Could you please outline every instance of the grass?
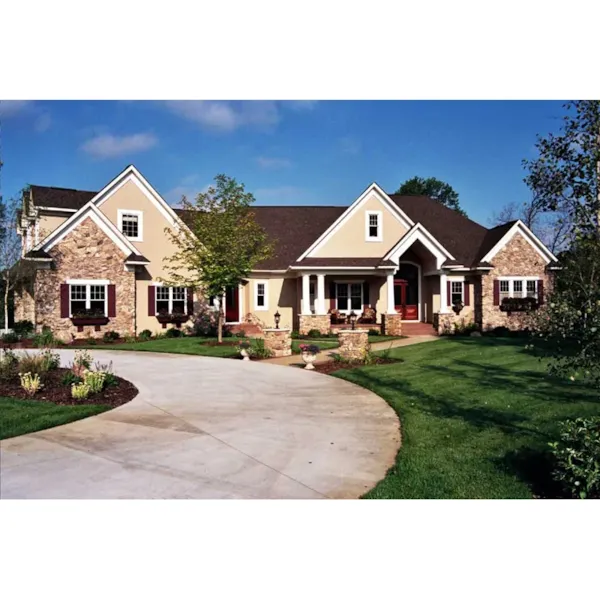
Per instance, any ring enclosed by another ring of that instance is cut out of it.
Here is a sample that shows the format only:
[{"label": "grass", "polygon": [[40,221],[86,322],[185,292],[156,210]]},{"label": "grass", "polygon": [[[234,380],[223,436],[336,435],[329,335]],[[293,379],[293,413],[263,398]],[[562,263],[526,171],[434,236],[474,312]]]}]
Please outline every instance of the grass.
[{"label": "grass", "polygon": [[548,377],[545,361],[524,348],[523,339],[478,338],[451,338],[392,350],[390,356],[405,359],[403,363],[341,371],[334,375],[370,389],[381,396],[395,409],[401,419],[402,445],[394,466],[383,480],[364,497],[370,498],[527,498],[557,494],[551,483],[547,443],[556,437],[558,423],[568,418],[600,414],[600,399],[597,392],[582,384]]},{"label": "grass", "polygon": [[[141,342],[106,345],[101,344],[88,346],[92,350],[96,349],[127,350],[173,353],[197,355],[229,358],[241,356],[236,345],[225,345],[219,346],[207,345],[207,342],[216,342],[216,338],[190,337],[164,338]],[[303,344],[314,343],[324,350],[338,347],[337,340],[328,339],[312,341],[304,340],[292,340],[292,353],[300,353],[299,346]],[[224,342],[239,341],[247,341],[253,343],[251,338],[244,339],[224,338]]]},{"label": "grass", "polygon": [[4,439],[37,431],[64,424],[90,416],[98,414],[110,409],[110,406],[98,405],[72,406],[57,405],[51,402],[24,400],[0,397],[0,439]]}]

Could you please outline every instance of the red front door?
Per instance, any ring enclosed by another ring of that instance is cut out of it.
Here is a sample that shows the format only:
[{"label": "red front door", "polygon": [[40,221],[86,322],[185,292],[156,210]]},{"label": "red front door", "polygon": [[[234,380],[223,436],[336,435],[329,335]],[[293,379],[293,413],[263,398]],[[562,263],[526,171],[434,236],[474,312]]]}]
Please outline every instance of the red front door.
[{"label": "red front door", "polygon": [[394,298],[395,310],[400,314],[404,320],[418,320],[418,303],[419,285],[418,268],[411,264],[401,263],[400,268],[397,274],[398,278],[394,280]]},{"label": "red front door", "polygon": [[225,300],[225,318],[226,322],[240,322],[239,307],[239,290],[238,286],[233,286],[226,289]]}]

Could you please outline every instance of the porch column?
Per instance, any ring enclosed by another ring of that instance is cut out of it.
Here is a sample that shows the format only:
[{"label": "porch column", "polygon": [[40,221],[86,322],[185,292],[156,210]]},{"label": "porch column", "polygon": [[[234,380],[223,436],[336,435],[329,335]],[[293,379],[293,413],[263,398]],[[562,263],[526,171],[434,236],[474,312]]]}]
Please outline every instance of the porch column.
[{"label": "porch column", "polygon": [[394,275],[395,274],[391,273],[387,275],[387,314],[396,314],[395,308],[394,293]]},{"label": "porch column", "polygon": [[317,288],[316,293],[315,310],[316,314],[321,315],[326,315],[325,304],[325,274],[317,274]]},{"label": "porch column", "polygon": [[310,305],[310,274],[302,274],[302,299],[301,310],[302,314],[307,315],[311,314]]},{"label": "porch column", "polygon": [[440,313],[447,313],[448,311],[447,284],[447,277],[446,273],[440,273]]}]

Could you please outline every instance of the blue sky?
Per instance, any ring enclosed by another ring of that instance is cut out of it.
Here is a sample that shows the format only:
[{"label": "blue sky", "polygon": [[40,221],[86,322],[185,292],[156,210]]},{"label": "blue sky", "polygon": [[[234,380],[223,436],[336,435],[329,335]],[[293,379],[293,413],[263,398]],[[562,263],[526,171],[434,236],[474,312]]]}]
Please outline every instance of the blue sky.
[{"label": "blue sky", "polygon": [[10,197],[27,184],[50,185],[96,191],[132,162],[164,197],[175,205],[183,194],[192,195],[207,187],[218,172],[233,176],[255,194],[258,204],[349,204],[374,180],[388,192],[394,192],[401,182],[415,175],[434,176],[451,184],[460,196],[460,202],[471,218],[487,226],[490,215],[508,201],[526,201],[530,195],[523,181],[522,159],[535,157],[535,136],[559,129],[562,112],[560,101],[356,101],[247,102],[187,101],[179,102],[135,101],[14,101],[0,104],[2,120],[3,196]]}]

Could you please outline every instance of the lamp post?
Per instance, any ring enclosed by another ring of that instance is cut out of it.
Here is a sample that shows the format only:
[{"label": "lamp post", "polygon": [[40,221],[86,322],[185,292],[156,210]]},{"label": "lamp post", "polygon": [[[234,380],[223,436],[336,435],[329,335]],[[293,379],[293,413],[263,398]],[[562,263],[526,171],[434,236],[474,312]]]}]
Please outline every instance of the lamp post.
[{"label": "lamp post", "polygon": [[354,330],[355,330],[355,326],[357,318],[357,316],[353,309],[350,311],[349,317],[351,325],[351,329]]},{"label": "lamp post", "polygon": [[279,329],[279,325],[281,316],[279,312],[277,311],[274,315],[275,324],[275,328],[278,329]]}]

